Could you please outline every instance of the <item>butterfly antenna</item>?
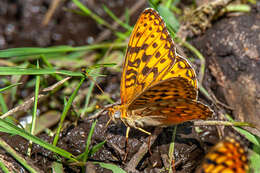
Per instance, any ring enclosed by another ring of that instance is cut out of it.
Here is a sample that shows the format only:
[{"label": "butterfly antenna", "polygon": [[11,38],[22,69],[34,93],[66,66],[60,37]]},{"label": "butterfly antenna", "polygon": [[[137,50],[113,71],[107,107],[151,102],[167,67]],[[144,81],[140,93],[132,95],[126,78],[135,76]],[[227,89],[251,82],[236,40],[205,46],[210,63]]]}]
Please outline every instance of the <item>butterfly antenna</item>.
[{"label": "butterfly antenna", "polygon": [[93,82],[94,82],[94,83],[101,92],[103,94],[105,94],[103,90],[96,82],[90,75],[89,77],[87,70],[86,72],[86,68],[82,68],[82,73]]}]

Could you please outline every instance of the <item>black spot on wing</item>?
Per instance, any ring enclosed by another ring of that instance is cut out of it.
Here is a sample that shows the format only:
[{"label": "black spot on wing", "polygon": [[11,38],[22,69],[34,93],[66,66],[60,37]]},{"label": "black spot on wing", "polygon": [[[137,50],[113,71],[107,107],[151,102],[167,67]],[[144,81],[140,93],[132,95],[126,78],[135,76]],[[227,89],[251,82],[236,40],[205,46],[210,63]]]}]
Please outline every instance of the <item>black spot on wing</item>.
[{"label": "black spot on wing", "polygon": [[132,62],[132,60],[131,62],[129,58],[128,62],[128,66],[138,68],[141,62],[141,60],[140,59],[136,59],[136,60]]},{"label": "black spot on wing", "polygon": [[165,62],[167,60],[164,58],[163,57],[160,61],[161,64]]},{"label": "black spot on wing", "polygon": [[162,54],[158,51],[155,55],[156,58],[159,58],[161,55]]},{"label": "black spot on wing", "polygon": [[148,62],[152,56],[153,55],[146,55],[146,53],[144,51],[142,58],[142,62]]},{"label": "black spot on wing", "polygon": [[133,69],[129,69],[126,71],[126,75],[131,75],[129,74],[137,75],[137,71]]},{"label": "black spot on wing", "polygon": [[150,70],[150,68],[148,67],[144,67],[142,70],[142,74],[145,76]]},{"label": "black spot on wing", "polygon": [[153,45],[153,48],[155,48],[159,45],[157,43],[153,43],[152,47]]}]

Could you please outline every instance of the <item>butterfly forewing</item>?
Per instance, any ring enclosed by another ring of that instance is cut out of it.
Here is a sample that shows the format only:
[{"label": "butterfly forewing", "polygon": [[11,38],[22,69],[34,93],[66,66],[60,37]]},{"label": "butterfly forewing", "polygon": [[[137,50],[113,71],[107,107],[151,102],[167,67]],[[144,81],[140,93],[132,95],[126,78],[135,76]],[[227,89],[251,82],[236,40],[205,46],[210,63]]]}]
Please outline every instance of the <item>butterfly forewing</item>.
[{"label": "butterfly forewing", "polygon": [[177,55],[175,51],[175,47],[173,42],[162,19],[156,11],[152,9],[146,9],[140,16],[134,28],[130,38],[125,59],[124,67],[121,80],[121,104],[129,104],[135,100],[137,95],[139,95],[143,92],[148,88],[163,80],[174,77],[181,77],[186,78],[195,89],[197,89],[197,84],[196,80],[195,73],[191,66],[187,61],[187,60]]}]

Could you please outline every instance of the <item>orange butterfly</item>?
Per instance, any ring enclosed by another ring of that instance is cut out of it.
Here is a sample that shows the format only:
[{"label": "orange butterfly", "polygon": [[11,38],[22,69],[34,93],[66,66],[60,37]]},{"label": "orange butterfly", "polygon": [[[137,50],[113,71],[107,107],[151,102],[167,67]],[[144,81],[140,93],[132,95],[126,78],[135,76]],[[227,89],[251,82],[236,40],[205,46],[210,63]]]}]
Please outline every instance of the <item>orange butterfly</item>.
[{"label": "orange butterfly", "polygon": [[167,126],[182,123],[186,121],[197,119],[205,119],[211,116],[213,113],[209,107],[197,101],[198,92],[196,75],[194,70],[186,59],[177,54],[174,42],[168,32],[164,22],[158,13],[152,9],[146,9],[140,16],[132,32],[125,57],[125,61],[121,79],[121,104],[108,108],[109,112],[110,120],[116,120],[121,119],[127,127],[126,140],[128,137],[130,127],[135,128],[149,135],[152,134],[143,129],[144,126]]},{"label": "orange butterfly", "polygon": [[234,138],[228,137],[227,137],[222,141],[221,141],[215,145],[205,157],[204,162],[203,160],[202,164],[196,172],[197,173],[245,173],[249,170],[247,156],[246,152],[244,148],[239,142],[239,141]]}]

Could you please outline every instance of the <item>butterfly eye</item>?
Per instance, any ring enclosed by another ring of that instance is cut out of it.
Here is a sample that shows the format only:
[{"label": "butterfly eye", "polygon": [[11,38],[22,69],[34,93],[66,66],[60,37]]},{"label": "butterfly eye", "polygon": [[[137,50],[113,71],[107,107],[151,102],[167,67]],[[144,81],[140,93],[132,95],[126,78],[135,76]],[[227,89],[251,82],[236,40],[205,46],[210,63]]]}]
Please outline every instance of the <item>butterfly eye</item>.
[{"label": "butterfly eye", "polygon": [[117,119],[119,119],[121,115],[121,112],[120,111],[116,111],[114,114],[114,118]]}]

